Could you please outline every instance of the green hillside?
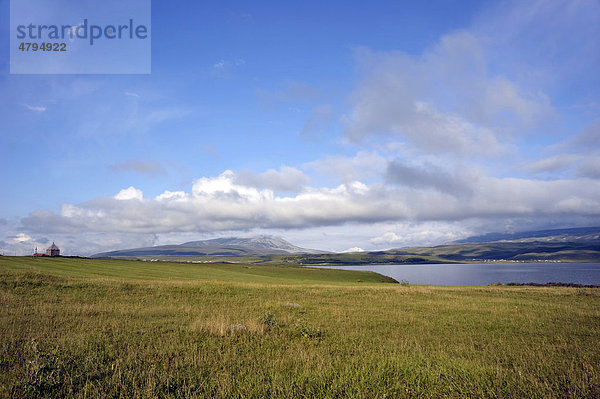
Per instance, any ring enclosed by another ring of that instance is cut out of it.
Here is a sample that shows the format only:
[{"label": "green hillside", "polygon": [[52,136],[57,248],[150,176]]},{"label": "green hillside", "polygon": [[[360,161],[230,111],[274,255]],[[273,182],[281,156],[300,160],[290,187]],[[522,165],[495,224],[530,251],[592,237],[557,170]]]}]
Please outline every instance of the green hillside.
[{"label": "green hillside", "polygon": [[232,264],[193,264],[169,262],[149,262],[103,259],[31,257],[0,257],[0,263],[3,270],[12,271],[24,271],[59,276],[82,278],[155,281],[219,281],[270,284],[366,284],[392,283],[397,282],[391,278],[371,272],[334,270],[328,269],[316,269],[287,266]]}]

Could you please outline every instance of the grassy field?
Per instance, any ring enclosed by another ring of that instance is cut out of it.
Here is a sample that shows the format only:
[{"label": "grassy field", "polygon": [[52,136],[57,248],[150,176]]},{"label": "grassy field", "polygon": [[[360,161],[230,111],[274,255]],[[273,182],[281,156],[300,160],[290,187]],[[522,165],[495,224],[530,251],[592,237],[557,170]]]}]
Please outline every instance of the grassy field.
[{"label": "grassy field", "polygon": [[591,397],[600,397],[600,289],[550,287],[443,287],[388,284],[380,275],[369,273],[249,265],[203,265],[75,259],[0,258],[0,397],[401,397]]},{"label": "grassy field", "polygon": [[195,264],[168,262],[152,262],[74,258],[62,258],[0,257],[0,266],[2,271],[31,271],[58,276],[92,279],[103,279],[134,280],[147,282],[154,281],[174,281],[185,282],[214,281],[271,284],[313,284],[346,285],[350,283],[370,283],[395,282],[395,280],[372,272],[331,270],[327,269],[312,269],[299,267],[267,265],[267,266],[211,263],[207,264]]}]

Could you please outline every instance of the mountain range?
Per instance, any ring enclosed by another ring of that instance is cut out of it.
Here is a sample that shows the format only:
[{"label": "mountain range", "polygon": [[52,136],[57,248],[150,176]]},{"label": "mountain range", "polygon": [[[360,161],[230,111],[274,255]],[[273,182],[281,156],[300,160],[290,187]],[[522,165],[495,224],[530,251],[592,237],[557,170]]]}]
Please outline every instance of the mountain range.
[{"label": "mountain range", "polygon": [[120,250],[101,253],[91,256],[97,258],[114,258],[176,260],[213,262],[235,262],[289,264],[355,264],[432,263],[494,261],[573,261],[596,262],[600,261],[600,227],[543,230],[513,233],[490,233],[432,247],[404,248],[356,253],[334,253],[298,247],[279,237],[265,235],[247,238],[232,237],[188,242],[178,245],[168,245]]}]

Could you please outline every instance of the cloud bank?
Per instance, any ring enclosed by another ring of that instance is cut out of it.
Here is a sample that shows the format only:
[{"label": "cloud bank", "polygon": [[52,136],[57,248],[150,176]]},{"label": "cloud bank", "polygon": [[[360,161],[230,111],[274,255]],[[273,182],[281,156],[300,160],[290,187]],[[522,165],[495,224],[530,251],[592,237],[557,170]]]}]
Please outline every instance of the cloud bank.
[{"label": "cloud bank", "polygon": [[302,192],[291,195],[276,195],[273,190],[240,183],[240,177],[229,169],[217,176],[201,178],[195,181],[190,192],[180,191],[166,191],[153,198],[146,198],[141,190],[134,187],[125,188],[111,198],[98,198],[82,204],[63,204],[59,212],[35,211],[21,221],[24,229],[29,233],[49,232],[70,234],[108,232],[150,234],[180,232],[211,232],[256,229],[299,229],[355,223],[359,224],[410,221],[462,221],[470,219],[526,218],[537,219],[558,218],[562,216],[600,218],[600,181],[587,178],[545,181],[482,176],[469,180],[468,176],[448,175],[438,170],[414,169],[396,162],[390,163],[389,174],[395,177],[394,185],[375,183],[369,185],[356,181],[331,188],[305,187]]}]

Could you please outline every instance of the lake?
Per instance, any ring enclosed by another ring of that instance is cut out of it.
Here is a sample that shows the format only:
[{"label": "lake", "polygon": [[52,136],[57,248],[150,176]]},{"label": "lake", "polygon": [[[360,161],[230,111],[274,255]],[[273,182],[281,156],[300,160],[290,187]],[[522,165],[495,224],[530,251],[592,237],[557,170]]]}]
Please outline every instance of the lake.
[{"label": "lake", "polygon": [[505,284],[513,282],[518,283],[542,283],[555,282],[594,285],[600,284],[600,263],[543,263],[485,263],[463,264],[429,264],[407,265],[359,265],[337,266],[317,266],[319,267],[336,269],[373,271],[393,278],[399,281],[404,279],[413,284],[450,285],[486,285],[499,282]]}]

